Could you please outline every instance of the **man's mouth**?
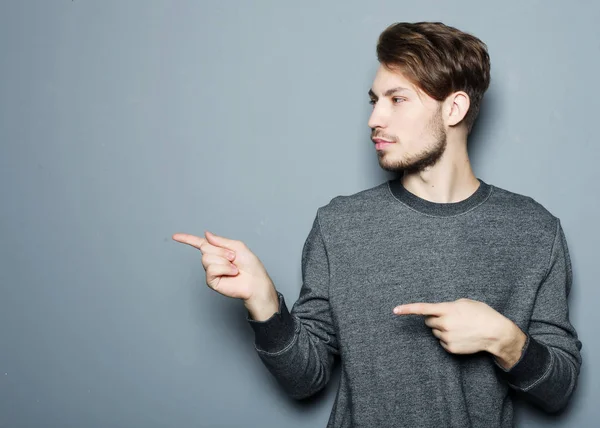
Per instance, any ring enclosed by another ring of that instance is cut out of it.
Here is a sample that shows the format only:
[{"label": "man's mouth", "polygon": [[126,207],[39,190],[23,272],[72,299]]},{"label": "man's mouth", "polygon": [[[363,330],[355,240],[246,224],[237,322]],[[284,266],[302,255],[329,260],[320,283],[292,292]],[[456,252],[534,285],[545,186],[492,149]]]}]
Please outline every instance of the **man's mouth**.
[{"label": "man's mouth", "polygon": [[395,143],[392,141],[387,140],[379,138],[373,138],[372,140],[375,144],[375,148],[376,150],[380,150],[390,145]]}]

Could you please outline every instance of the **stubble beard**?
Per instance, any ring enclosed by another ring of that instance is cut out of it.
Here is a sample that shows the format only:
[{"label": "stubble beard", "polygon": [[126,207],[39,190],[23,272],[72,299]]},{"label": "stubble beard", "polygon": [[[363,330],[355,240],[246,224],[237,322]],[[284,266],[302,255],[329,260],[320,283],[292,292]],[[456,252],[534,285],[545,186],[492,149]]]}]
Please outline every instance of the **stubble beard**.
[{"label": "stubble beard", "polygon": [[443,126],[440,109],[430,122],[428,126],[432,131],[435,142],[419,153],[396,161],[388,162],[383,161],[384,157],[390,155],[383,152],[378,152],[380,166],[384,169],[391,172],[409,174],[419,173],[435,165],[440,160],[444,153],[447,145],[447,135]]}]

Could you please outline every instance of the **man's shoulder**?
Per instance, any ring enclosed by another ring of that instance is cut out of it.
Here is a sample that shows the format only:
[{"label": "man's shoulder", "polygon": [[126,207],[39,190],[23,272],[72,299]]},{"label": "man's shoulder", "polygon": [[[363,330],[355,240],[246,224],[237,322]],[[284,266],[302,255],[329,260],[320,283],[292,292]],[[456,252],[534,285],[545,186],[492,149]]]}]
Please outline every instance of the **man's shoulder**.
[{"label": "man's shoulder", "polygon": [[[490,216],[524,227],[535,229],[540,228],[552,234],[555,230],[558,219],[548,208],[531,196],[504,188],[495,184],[491,184],[491,195],[483,205],[486,217]],[[346,220],[368,219],[375,210],[385,210],[387,205],[392,201],[388,180],[366,189],[349,194],[340,194],[332,197],[328,203],[318,208],[318,215],[322,221],[337,223],[342,223]]]},{"label": "man's shoulder", "polygon": [[355,214],[362,210],[372,210],[375,204],[383,200],[386,196],[386,192],[389,192],[388,181],[384,182],[365,189],[349,194],[340,194],[332,197],[328,203],[318,208],[320,215],[336,216],[346,214]]},{"label": "man's shoulder", "polygon": [[492,197],[489,198],[489,208],[497,212],[499,216],[503,216],[517,221],[521,220],[534,225],[536,224],[545,227],[554,227],[558,219],[550,210],[537,200],[531,196],[504,188],[497,185],[493,185]]},{"label": "man's shoulder", "polygon": [[[502,208],[512,213],[528,214],[534,216],[551,220],[555,217],[548,209],[533,197],[504,188],[494,184],[492,186],[492,197],[490,201],[495,204],[495,208]],[[369,207],[370,203],[385,201],[390,192],[389,185],[389,180],[368,188],[351,194],[343,195],[337,195],[331,198],[329,202],[318,209],[322,211],[332,212],[340,210],[350,210],[362,207]]]}]

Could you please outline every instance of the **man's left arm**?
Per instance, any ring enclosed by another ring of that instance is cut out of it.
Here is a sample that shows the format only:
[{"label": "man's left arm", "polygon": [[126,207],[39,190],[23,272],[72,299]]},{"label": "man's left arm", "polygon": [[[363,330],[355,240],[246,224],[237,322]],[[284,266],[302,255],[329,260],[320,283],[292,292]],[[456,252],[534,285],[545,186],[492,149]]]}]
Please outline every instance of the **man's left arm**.
[{"label": "man's left arm", "polygon": [[[528,399],[548,412],[556,412],[565,407],[576,386],[582,360],[580,353],[582,343],[578,339],[577,333],[569,319],[569,312],[567,299],[572,285],[572,268],[565,236],[559,219],[557,219],[556,233],[550,257],[548,271],[538,290],[528,331],[523,333],[515,323],[513,330],[509,331],[503,346],[495,349],[493,359],[501,374],[512,388],[525,394]],[[515,357],[518,361],[510,365]]]}]

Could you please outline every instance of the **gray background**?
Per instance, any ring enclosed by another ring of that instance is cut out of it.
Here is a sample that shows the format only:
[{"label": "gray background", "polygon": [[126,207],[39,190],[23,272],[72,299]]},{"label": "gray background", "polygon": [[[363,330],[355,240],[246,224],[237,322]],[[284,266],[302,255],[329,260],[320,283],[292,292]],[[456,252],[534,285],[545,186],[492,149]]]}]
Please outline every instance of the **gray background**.
[{"label": "gray background", "polygon": [[0,6],[0,427],[307,427],[326,426],[337,387],[339,370],[325,391],[303,403],[287,398],[257,357],[242,303],[222,296],[207,288],[199,251],[170,239],[175,231],[202,235],[205,230],[243,241],[259,256],[291,307],[300,292],[300,253],[317,209],[337,195],[357,192],[391,178],[378,165],[367,125],[370,108],[367,94],[376,70],[375,44],[378,34],[394,21],[440,20],[476,35],[487,43],[492,60],[492,82],[469,147],[476,175],[490,183],[533,197],[563,221],[576,277],[571,297],[571,318],[584,345],[580,383],[570,405],[560,417],[548,416],[522,403],[517,408],[517,426],[597,427],[600,410],[599,338],[592,333],[600,321],[598,309],[600,265],[592,256],[600,236],[597,225],[599,210],[597,177],[600,53],[599,3],[507,0],[503,2],[302,1],[5,1]]}]

